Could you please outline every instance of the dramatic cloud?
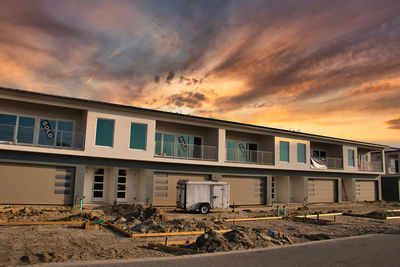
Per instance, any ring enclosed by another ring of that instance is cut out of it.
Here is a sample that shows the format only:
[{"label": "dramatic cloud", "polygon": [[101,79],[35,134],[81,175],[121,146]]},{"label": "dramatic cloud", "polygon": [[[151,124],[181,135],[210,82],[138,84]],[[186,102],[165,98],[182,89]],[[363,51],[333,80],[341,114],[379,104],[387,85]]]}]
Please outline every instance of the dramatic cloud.
[{"label": "dramatic cloud", "polygon": [[400,117],[396,118],[398,119],[393,119],[385,122],[388,126],[389,129],[400,129]]},{"label": "dramatic cloud", "polygon": [[294,0],[276,1],[255,0],[251,1],[212,1],[158,0],[74,1],[28,0],[10,1],[0,0],[0,86],[80,97],[172,111],[176,111],[283,128],[300,129],[311,132],[400,146],[400,134],[388,122],[393,121],[393,114],[400,114],[400,0],[372,0],[332,1],[322,0],[298,1]]}]

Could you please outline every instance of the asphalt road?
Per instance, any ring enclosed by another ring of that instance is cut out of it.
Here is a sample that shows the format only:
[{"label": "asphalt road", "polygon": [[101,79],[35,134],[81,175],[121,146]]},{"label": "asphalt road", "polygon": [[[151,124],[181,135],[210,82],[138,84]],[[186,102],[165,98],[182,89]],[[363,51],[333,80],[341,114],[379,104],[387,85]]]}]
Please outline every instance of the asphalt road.
[{"label": "asphalt road", "polygon": [[229,252],[221,253],[212,253],[190,256],[167,257],[157,258],[105,261],[80,262],[45,265],[44,266],[110,266],[116,266],[121,267],[130,266],[139,267],[143,266],[150,267],[178,266],[193,267],[227,266],[231,267],[240,266],[304,266],[395,266],[400,266],[400,234],[381,234],[322,241],[318,241],[282,247],[277,247],[261,249]]}]

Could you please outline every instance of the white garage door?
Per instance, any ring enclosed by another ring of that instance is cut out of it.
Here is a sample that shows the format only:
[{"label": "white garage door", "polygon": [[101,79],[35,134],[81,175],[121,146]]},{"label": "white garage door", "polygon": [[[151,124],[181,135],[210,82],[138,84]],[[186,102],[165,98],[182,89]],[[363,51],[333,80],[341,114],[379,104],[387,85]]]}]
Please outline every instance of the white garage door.
[{"label": "white garage door", "polygon": [[336,180],[330,179],[309,179],[308,182],[308,200],[310,203],[323,202],[335,202],[337,198],[336,196],[337,189],[336,191],[337,185],[337,184]]},{"label": "white garage door", "polygon": [[356,197],[357,201],[375,201],[376,199],[376,181],[356,181],[355,185],[356,187]]},{"label": "white garage door", "polygon": [[179,174],[169,173],[155,173],[154,177],[153,196],[153,206],[176,206],[176,198],[177,192],[176,194],[177,180],[184,179],[192,181],[205,181],[210,179],[208,175]]},{"label": "white garage door", "polygon": [[222,181],[230,183],[230,204],[241,205],[264,205],[266,202],[266,187],[265,178],[257,177],[239,177],[234,176],[230,177],[223,177]]}]

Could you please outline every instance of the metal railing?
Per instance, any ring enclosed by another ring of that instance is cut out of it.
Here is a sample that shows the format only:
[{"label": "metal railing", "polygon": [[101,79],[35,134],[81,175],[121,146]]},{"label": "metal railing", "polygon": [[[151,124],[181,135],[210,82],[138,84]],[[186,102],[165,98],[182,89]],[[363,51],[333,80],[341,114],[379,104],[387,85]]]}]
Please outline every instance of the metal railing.
[{"label": "metal railing", "polygon": [[269,151],[243,150],[239,149],[227,148],[226,151],[226,162],[245,163],[249,163],[267,165],[274,165],[274,153]]},{"label": "metal railing", "polygon": [[213,146],[203,145],[187,144],[183,144],[175,142],[159,141],[155,141],[155,156],[165,157],[185,159],[204,160],[213,161],[217,161],[217,147]]},{"label": "metal railing", "polygon": [[358,170],[361,171],[379,172],[382,172],[383,170],[383,162],[373,161],[359,161],[358,164]]},{"label": "metal railing", "polygon": [[20,126],[0,124],[0,142],[8,142],[10,143],[27,145],[49,147],[53,147],[69,149],[83,149],[83,134],[79,132],[75,132],[62,130],[56,130],[33,127]]},{"label": "metal railing", "polygon": [[327,168],[330,169],[343,169],[343,159],[341,158],[336,158],[328,157],[326,158]]}]

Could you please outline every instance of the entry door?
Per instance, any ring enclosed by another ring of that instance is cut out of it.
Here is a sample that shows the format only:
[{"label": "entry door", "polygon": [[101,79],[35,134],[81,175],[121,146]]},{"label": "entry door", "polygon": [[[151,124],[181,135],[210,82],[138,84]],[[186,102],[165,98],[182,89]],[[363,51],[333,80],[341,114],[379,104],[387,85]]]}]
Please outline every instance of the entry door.
[{"label": "entry door", "polygon": [[223,186],[221,185],[214,185],[210,191],[212,194],[213,204],[212,208],[223,208]]},{"label": "entry door", "polygon": [[120,169],[118,170],[117,187],[117,200],[123,202],[127,200],[127,171],[124,169]]},{"label": "entry door", "polygon": [[96,168],[94,169],[93,186],[93,200],[97,201],[101,201],[104,200],[104,180],[105,172],[104,168]]}]

